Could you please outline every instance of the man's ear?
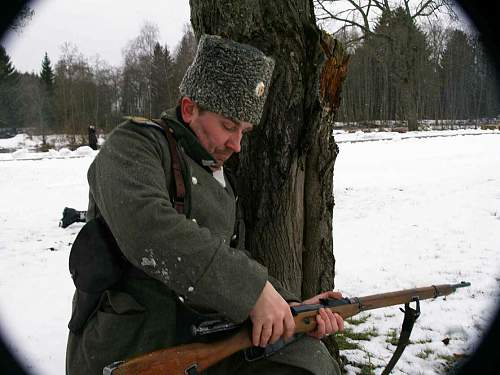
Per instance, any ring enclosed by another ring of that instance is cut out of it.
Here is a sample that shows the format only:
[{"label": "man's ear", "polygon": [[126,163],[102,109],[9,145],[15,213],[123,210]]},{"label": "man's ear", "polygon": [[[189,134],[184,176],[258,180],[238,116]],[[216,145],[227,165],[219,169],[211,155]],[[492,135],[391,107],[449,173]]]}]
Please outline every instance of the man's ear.
[{"label": "man's ear", "polygon": [[183,121],[188,124],[192,121],[193,117],[196,116],[197,112],[197,108],[196,103],[186,96],[185,96],[181,98],[180,108],[181,106],[181,113]]}]

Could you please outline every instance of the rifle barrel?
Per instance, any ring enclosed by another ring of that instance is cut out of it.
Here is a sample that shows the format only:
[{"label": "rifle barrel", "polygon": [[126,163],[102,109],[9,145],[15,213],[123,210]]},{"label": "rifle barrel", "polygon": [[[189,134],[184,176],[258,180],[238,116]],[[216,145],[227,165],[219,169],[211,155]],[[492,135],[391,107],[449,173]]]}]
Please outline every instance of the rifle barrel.
[{"label": "rifle barrel", "polygon": [[405,304],[417,300],[433,299],[441,296],[445,296],[455,292],[457,288],[467,287],[471,285],[469,282],[463,282],[456,284],[445,284],[401,290],[393,292],[377,294],[360,297],[348,298],[344,298],[340,300],[327,300],[321,305],[306,305],[298,306],[296,310],[292,306],[292,312],[295,316],[296,332],[309,332],[315,329],[316,325],[316,321],[315,317],[319,308],[323,307],[328,308],[332,311],[337,313],[345,319],[364,311],[385,307]]}]

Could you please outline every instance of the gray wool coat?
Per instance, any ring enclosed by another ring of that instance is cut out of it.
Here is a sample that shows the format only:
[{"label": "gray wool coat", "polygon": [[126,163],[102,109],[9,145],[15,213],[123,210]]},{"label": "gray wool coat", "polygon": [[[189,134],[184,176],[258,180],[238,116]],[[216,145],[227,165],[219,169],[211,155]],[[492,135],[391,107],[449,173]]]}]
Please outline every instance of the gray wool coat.
[{"label": "gray wool coat", "polygon": [[[183,343],[176,331],[185,311],[179,308],[179,295],[189,305],[199,311],[214,313],[240,323],[247,318],[268,279],[287,301],[299,300],[268,275],[267,269],[249,256],[247,252],[228,246],[233,234],[236,214],[235,195],[227,180],[225,189],[201,163],[204,158],[210,158],[189,129],[177,119],[175,110],[170,110],[161,117],[172,127],[180,149],[190,199],[188,215],[180,215],[172,206],[168,187],[172,182],[169,146],[162,129],[152,122],[142,119],[131,119],[118,126],[111,134],[88,170],[89,196],[88,220],[100,215],[106,221],[122,253],[133,266],[144,273],[145,277],[124,277],[120,283],[102,294],[98,307],[91,316],[80,333],[69,333],[66,361],[66,372],[71,375],[83,375],[102,374],[102,368],[115,361],[126,359],[145,353]],[[332,374],[338,372],[338,367],[321,342],[310,338],[306,338],[294,343],[269,359],[303,368],[317,374]],[[74,294],[73,309],[79,309],[78,293]]]}]

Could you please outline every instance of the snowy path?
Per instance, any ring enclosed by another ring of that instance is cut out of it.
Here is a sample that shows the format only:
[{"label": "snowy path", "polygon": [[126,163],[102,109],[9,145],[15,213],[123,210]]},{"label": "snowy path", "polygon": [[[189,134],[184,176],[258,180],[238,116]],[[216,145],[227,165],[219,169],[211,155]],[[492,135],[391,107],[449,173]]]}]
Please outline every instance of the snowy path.
[{"label": "snowy path", "polygon": [[[335,167],[334,245],[337,262],[336,286],[350,297],[437,283],[454,283],[464,280],[472,282],[471,288],[461,290],[446,300],[422,302],[422,314],[412,334],[413,343],[404,354],[395,373],[431,374],[440,372],[441,356],[468,351],[487,323],[483,310],[490,311],[494,303],[499,301],[500,267],[500,135],[488,135],[417,139],[395,139],[388,141],[340,144],[341,151]],[[35,374],[50,375],[64,374],[64,358],[67,330],[73,286],[67,270],[69,246],[82,224],[75,224],[65,230],[57,227],[64,206],[85,209],[87,201],[86,171],[92,160],[92,155],[78,158],[0,162],[0,319],[0,327],[12,340],[13,349]],[[350,327],[359,332],[375,326],[378,336],[362,344],[364,350],[343,351],[351,362],[384,365],[394,348],[385,342],[387,333],[400,327],[402,315],[396,307],[373,312],[364,324]],[[440,341],[445,338],[451,338],[448,347]],[[423,353],[428,353],[426,360],[419,357]],[[351,374],[357,371],[349,366]]]}]

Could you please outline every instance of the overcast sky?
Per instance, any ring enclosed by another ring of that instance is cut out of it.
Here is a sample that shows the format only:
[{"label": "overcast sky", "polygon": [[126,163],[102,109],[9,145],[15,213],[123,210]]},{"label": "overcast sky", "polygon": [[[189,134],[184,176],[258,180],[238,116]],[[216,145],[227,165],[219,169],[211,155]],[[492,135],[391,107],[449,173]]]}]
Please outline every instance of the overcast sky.
[{"label": "overcast sky", "polygon": [[17,70],[23,72],[39,72],[43,56],[46,51],[53,64],[58,61],[63,43],[68,42],[78,47],[79,51],[92,60],[97,55],[108,63],[114,66],[122,66],[122,50],[128,42],[138,36],[141,28],[146,21],[158,25],[160,32],[160,42],[169,46],[171,52],[181,38],[185,25],[189,23],[189,0],[35,0],[29,5],[36,11],[33,19],[18,33],[11,32],[2,42],[11,58]]},{"label": "overcast sky", "polygon": [[17,70],[23,72],[40,71],[42,57],[46,51],[54,65],[61,53],[61,46],[65,41],[76,45],[81,53],[90,58],[97,55],[112,65],[117,66],[122,64],[122,50],[128,42],[138,36],[142,25],[146,22],[151,22],[157,25],[160,31],[160,42],[168,45],[171,50],[175,47],[182,36],[184,25],[189,22],[189,0],[44,0],[32,1],[31,6],[35,11],[35,15],[28,25],[18,33],[11,32],[2,42]]}]

